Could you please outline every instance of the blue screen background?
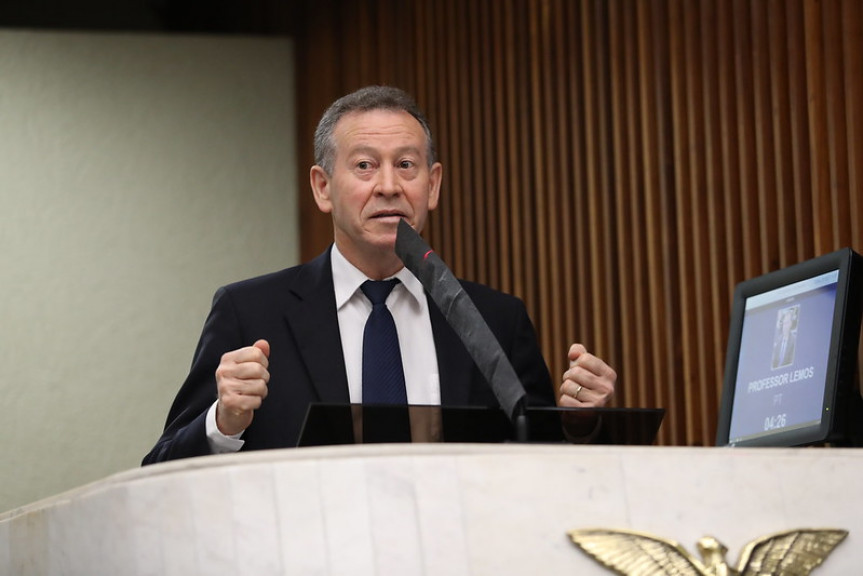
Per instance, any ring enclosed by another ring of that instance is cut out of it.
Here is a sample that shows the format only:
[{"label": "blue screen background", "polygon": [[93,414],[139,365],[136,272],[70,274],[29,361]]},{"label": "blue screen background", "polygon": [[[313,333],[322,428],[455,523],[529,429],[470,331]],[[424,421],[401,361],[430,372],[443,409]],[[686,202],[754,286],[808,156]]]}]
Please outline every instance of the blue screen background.
[{"label": "blue screen background", "polygon": [[[814,290],[786,298],[769,305],[747,311],[744,318],[729,438],[731,442],[746,437],[767,432],[766,428],[785,428],[820,420],[822,409],[837,284],[829,284]],[[796,333],[793,360],[790,364],[774,368],[774,346],[779,328],[778,323],[780,310],[797,308]],[[758,381],[762,382],[761,389],[756,389]]]}]

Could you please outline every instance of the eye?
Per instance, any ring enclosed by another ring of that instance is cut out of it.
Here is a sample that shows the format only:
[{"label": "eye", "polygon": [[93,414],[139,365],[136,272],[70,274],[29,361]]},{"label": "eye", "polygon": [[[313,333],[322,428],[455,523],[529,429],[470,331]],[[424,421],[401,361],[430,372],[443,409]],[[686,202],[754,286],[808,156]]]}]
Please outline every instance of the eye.
[{"label": "eye", "polygon": [[408,160],[403,160],[399,162],[399,168],[404,169],[409,169],[413,168],[414,164],[412,161]]},{"label": "eye", "polygon": [[365,171],[369,170],[373,167],[372,166],[371,162],[367,161],[363,160],[365,161],[359,161],[356,165],[357,169],[361,171]]}]

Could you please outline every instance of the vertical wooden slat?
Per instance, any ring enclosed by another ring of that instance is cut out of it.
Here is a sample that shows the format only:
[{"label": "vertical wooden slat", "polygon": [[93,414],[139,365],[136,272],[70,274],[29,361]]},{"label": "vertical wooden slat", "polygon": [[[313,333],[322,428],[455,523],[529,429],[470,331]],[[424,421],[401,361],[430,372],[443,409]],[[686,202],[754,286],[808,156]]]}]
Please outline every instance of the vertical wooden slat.
[{"label": "vertical wooden slat", "polygon": [[[442,129],[441,142],[446,151],[446,168],[444,181],[446,192],[443,205],[444,211],[439,216],[443,222],[440,248],[444,257],[453,269],[459,270],[464,266],[460,251],[454,240],[454,233],[461,230],[461,212],[458,207],[459,191],[456,187],[460,180],[461,168],[461,150],[457,127],[457,106],[452,105],[452,86],[457,80],[453,77],[457,69],[458,56],[455,42],[451,40],[445,43],[435,42],[437,56],[443,59],[444,66],[437,70],[437,79],[439,106],[438,115]],[[454,6],[456,2],[447,0],[433,4],[435,17],[434,29],[440,29],[454,19]]]},{"label": "vertical wooden slat", "polygon": [[705,249],[709,256],[709,289],[706,295],[708,299],[710,312],[709,321],[705,323],[705,360],[708,375],[704,390],[704,412],[702,416],[702,435],[705,443],[713,442],[714,416],[718,411],[719,393],[724,367],[724,351],[727,337],[725,328],[727,324],[729,304],[723,289],[728,283],[727,273],[728,259],[726,254],[723,223],[726,218],[724,207],[722,182],[723,150],[721,139],[722,131],[720,119],[716,112],[719,108],[720,95],[719,62],[719,42],[717,38],[717,1],[710,0],[703,3],[701,12],[702,78],[703,103],[701,112],[704,124],[705,142],[704,176],[706,188],[705,214],[706,244]]},{"label": "vertical wooden slat", "polygon": [[609,153],[611,148],[608,121],[610,114],[608,108],[608,71],[607,46],[608,42],[606,4],[603,0],[596,0],[591,7],[595,41],[604,49],[594,51],[596,78],[595,88],[596,140],[592,148],[596,150],[594,188],[590,194],[589,211],[591,216],[590,229],[591,273],[593,298],[599,314],[592,330],[595,340],[592,346],[595,352],[603,356],[613,354],[611,327],[615,325],[612,303],[616,291],[616,285],[609,274],[613,269],[605,264],[610,261],[610,250],[613,246],[613,236],[606,235],[606,231],[614,228],[609,218],[610,167],[613,161]]},{"label": "vertical wooden slat", "polygon": [[599,243],[599,253],[594,274],[599,278],[597,293],[601,298],[598,303],[604,313],[600,321],[603,331],[597,335],[595,352],[605,358],[617,358],[620,345],[617,331],[613,328],[619,325],[619,308],[616,304],[619,298],[618,279],[615,268],[608,264],[614,261],[617,250],[614,234],[608,234],[618,226],[615,217],[612,189],[613,183],[613,166],[616,161],[612,147],[610,99],[609,94],[611,81],[609,72],[608,39],[608,2],[603,1],[595,3],[603,33],[603,43],[605,47],[600,64],[602,75],[602,90],[600,97],[602,104],[602,128],[601,132],[602,150],[602,188],[599,192],[602,218],[597,239]]},{"label": "vertical wooden slat", "polygon": [[690,177],[690,158],[686,145],[690,119],[687,113],[686,80],[686,60],[692,57],[687,45],[686,26],[684,11],[686,4],[681,0],[671,0],[668,6],[668,29],[671,76],[670,81],[670,95],[673,124],[674,172],[677,212],[676,230],[677,248],[680,265],[679,313],[680,343],[682,358],[683,387],[681,392],[687,407],[685,414],[685,432],[688,437],[694,437],[699,416],[693,408],[692,396],[697,382],[697,371],[695,344],[698,327],[695,297],[691,280],[695,278],[692,267],[695,259],[691,252],[694,248],[692,232],[694,227],[691,217],[693,195],[688,194]]},{"label": "vertical wooden slat", "polygon": [[[581,236],[579,250],[581,260],[579,273],[584,280],[580,296],[590,302],[594,302],[595,295],[593,291],[594,285],[592,275],[593,245],[593,231],[597,221],[596,196],[600,190],[597,166],[598,114],[596,100],[596,62],[595,53],[597,49],[596,30],[591,8],[592,2],[582,2],[581,7],[581,52],[583,60],[582,79],[582,87],[584,111],[583,128],[585,143],[585,151],[584,166],[585,170],[583,216],[579,222],[584,232]],[[599,323],[595,307],[591,307],[590,311],[582,320],[582,326],[585,334]]]},{"label": "vertical wooden slat", "polygon": [[745,276],[744,269],[742,236],[742,212],[739,173],[739,157],[737,153],[737,144],[739,137],[740,124],[737,120],[736,79],[734,62],[735,38],[732,4],[728,2],[719,2],[717,6],[718,78],[719,85],[718,102],[718,119],[721,129],[722,164],[721,187],[725,217],[720,237],[724,237],[724,243],[717,243],[716,249],[724,252],[727,258],[727,273],[728,281],[719,289],[726,302],[730,302],[733,286]]},{"label": "vertical wooden slat", "polygon": [[831,211],[830,219],[833,224],[832,241],[829,249],[834,250],[851,244],[851,229],[850,198],[848,186],[848,156],[844,99],[844,78],[843,74],[844,62],[842,46],[842,34],[841,7],[839,2],[826,2],[822,4],[824,51],[826,120],[827,124],[830,176],[829,186]]},{"label": "vertical wooden slat", "polygon": [[771,0],[767,6],[769,37],[769,83],[771,87],[772,135],[774,145],[773,160],[773,181],[777,197],[776,218],[779,267],[796,261],[796,220],[794,212],[794,191],[791,180],[788,176],[791,172],[791,148],[788,76],[787,33],[788,28],[784,0]]},{"label": "vertical wooden slat", "polygon": [[833,244],[833,233],[834,225],[831,218],[830,170],[825,94],[824,47],[822,29],[821,3],[815,0],[805,0],[804,5],[807,84],[808,88],[808,114],[811,143],[810,150],[812,170],[812,203],[815,249],[816,255],[828,252]]},{"label": "vertical wooden slat", "polygon": [[494,54],[492,50],[492,36],[491,23],[492,19],[488,17],[489,9],[487,1],[475,2],[472,14],[478,30],[474,46],[479,55],[476,61],[480,83],[474,94],[473,105],[478,126],[475,130],[474,146],[476,151],[477,165],[476,169],[481,178],[476,187],[481,228],[477,230],[478,256],[484,273],[478,277],[478,281],[494,286],[500,286],[500,266],[499,248],[501,240],[496,224],[496,211],[502,200],[499,183],[495,179],[495,164],[501,158],[495,154],[494,113],[495,107],[485,103],[494,101],[495,93],[492,74]]},{"label": "vertical wooden slat", "polygon": [[595,338],[586,344],[593,349],[601,339],[605,328],[601,325],[603,316],[599,304],[601,297],[597,289],[601,282],[596,272],[596,263],[601,261],[600,245],[601,205],[601,196],[604,192],[602,168],[601,164],[603,151],[602,126],[603,107],[601,102],[602,88],[601,60],[599,55],[603,33],[596,9],[596,2],[584,2],[582,6],[582,48],[585,60],[583,75],[585,96],[586,178],[587,221],[585,223],[588,234],[586,243],[582,246],[581,251],[585,266],[582,271],[590,285],[589,298],[593,302],[592,323],[589,328]]},{"label": "vertical wooden slat", "polygon": [[808,112],[808,80],[806,72],[806,57],[803,0],[796,0],[786,3],[788,38],[786,45],[788,57],[788,73],[790,102],[791,168],[789,175],[793,182],[794,210],[795,228],[797,232],[796,256],[788,262],[797,262],[812,258],[815,254],[814,236],[812,212],[812,193]]},{"label": "vertical wooden slat", "polygon": [[373,49],[360,49],[363,39],[374,37],[374,31],[369,22],[369,7],[376,5],[367,1],[356,2],[351,11],[353,16],[350,21],[356,22],[354,26],[345,26],[346,22],[343,21],[343,27],[344,41],[342,45],[343,57],[347,62],[351,57],[359,64],[349,71],[348,77],[349,81],[343,91],[350,90],[357,86],[362,84],[362,79],[368,77],[379,77],[374,67],[378,60]]},{"label": "vertical wooden slat", "polygon": [[[630,173],[632,167],[630,150],[628,146],[628,128],[634,120],[630,118],[630,109],[627,105],[627,95],[635,89],[630,83],[631,79],[627,71],[627,32],[625,19],[626,13],[620,1],[609,2],[609,44],[611,113],[612,117],[612,147],[615,160],[613,176],[616,214],[616,239],[619,246],[626,246],[633,231],[630,225],[632,221],[632,204],[635,197],[631,188],[633,180]],[[631,260],[617,261],[619,284],[619,304],[621,321],[619,325],[620,352],[616,356],[619,368],[622,372],[630,375],[634,390],[624,387],[620,390],[618,401],[625,404],[629,398],[642,404],[646,402],[646,389],[638,376],[641,367],[636,360],[640,347],[636,327],[636,311],[633,304],[635,290],[633,264]]]},{"label": "vertical wooden slat", "polygon": [[519,68],[516,22],[523,21],[512,3],[504,3],[504,14],[505,44],[507,48],[505,89],[507,96],[507,104],[505,121],[509,129],[507,136],[508,147],[507,154],[507,172],[504,177],[508,184],[507,204],[509,209],[507,216],[512,244],[511,273],[513,293],[523,298],[526,294],[524,268],[524,251],[519,219],[520,210],[519,201],[523,182],[520,177],[523,172],[520,160],[521,152],[518,147],[521,126],[519,104],[519,78],[517,74]]},{"label": "vertical wooden slat", "polygon": [[584,174],[582,204],[582,217],[579,224],[582,228],[579,252],[582,260],[580,272],[583,276],[581,296],[589,303],[590,309],[585,311],[587,315],[583,320],[580,340],[595,353],[603,344],[607,327],[604,320],[603,296],[596,288],[602,285],[601,274],[602,259],[601,232],[603,225],[603,195],[607,194],[605,157],[606,151],[605,117],[606,79],[603,56],[606,39],[606,31],[599,2],[593,0],[582,3],[580,17],[583,34],[580,48],[583,60],[582,77],[584,155]]},{"label": "vertical wooden slat", "polygon": [[[735,143],[738,139],[738,130],[736,102],[736,79],[733,68],[734,35],[732,5],[726,2],[718,2],[716,6],[717,18],[717,47],[718,117],[721,153],[721,173],[716,175],[722,181],[717,184],[717,192],[721,195],[722,224],[718,227],[714,249],[724,254],[726,262],[724,273],[725,282],[717,285],[717,298],[725,313],[713,333],[721,335],[715,344],[720,378],[725,376],[725,360],[724,355],[728,333],[727,315],[734,285],[743,274],[742,236],[740,232],[741,216],[739,181],[736,177],[738,165]],[[717,388],[716,397],[720,396],[721,388]],[[711,422],[715,424],[716,419],[712,417]]]},{"label": "vertical wooden slat", "polygon": [[[638,65],[639,59],[627,56],[638,53],[637,14],[630,5],[624,7],[625,69],[626,95],[625,99],[627,151],[629,161],[625,168],[630,175],[630,184],[627,191],[629,198],[625,203],[631,208],[627,220],[621,220],[621,233],[629,235],[628,241],[621,241],[622,252],[632,257],[616,259],[621,263],[621,283],[632,291],[632,296],[626,299],[634,313],[634,323],[624,315],[622,328],[630,333],[630,347],[622,349],[623,360],[634,357],[635,368],[631,361],[622,374],[623,386],[637,386],[637,400],[632,405],[650,406],[658,405],[661,392],[652,380],[653,361],[648,337],[651,315],[648,302],[647,277],[648,259],[643,257],[646,240],[642,215],[644,211],[644,196],[643,191],[644,169],[641,159],[641,148],[644,144],[644,136],[640,128],[642,124],[639,93],[644,74]],[[632,270],[631,284],[625,284],[626,270]]]},{"label": "vertical wooden slat", "polygon": [[394,16],[390,0],[385,0],[380,3],[373,3],[366,8],[371,17],[371,24],[373,28],[368,32],[372,37],[376,37],[376,51],[372,53],[373,57],[368,75],[381,78],[381,83],[388,84],[402,83],[407,85],[404,77],[400,82],[396,82],[392,72],[396,64],[395,59],[386,57],[385,52],[387,46],[393,47],[397,46],[395,32],[390,20]]},{"label": "vertical wooden slat", "polygon": [[513,257],[511,248],[513,235],[510,228],[509,183],[511,178],[507,171],[512,164],[510,159],[508,143],[512,140],[510,136],[511,125],[509,121],[508,106],[506,63],[508,52],[505,36],[504,21],[501,10],[495,10],[486,5],[491,17],[491,26],[493,63],[490,67],[493,71],[492,103],[494,136],[488,143],[488,148],[494,151],[495,162],[490,163],[494,171],[498,199],[494,208],[499,237],[497,249],[499,253],[499,278],[495,286],[506,292],[512,292],[511,261]]},{"label": "vertical wooden slat", "polygon": [[686,4],[685,15],[686,45],[690,56],[686,59],[685,79],[687,126],[689,177],[684,191],[678,191],[678,197],[687,193],[691,196],[690,218],[692,244],[691,257],[693,304],[692,312],[694,319],[692,362],[695,367],[691,382],[691,400],[686,411],[693,413],[697,425],[692,433],[697,443],[704,444],[708,435],[707,428],[715,383],[710,364],[707,360],[707,339],[710,333],[704,328],[709,326],[710,300],[708,292],[711,284],[707,235],[709,231],[709,216],[707,210],[707,184],[705,171],[706,147],[703,104],[705,100],[703,85],[703,75],[704,71],[701,41],[704,37],[701,28],[701,4]]},{"label": "vertical wooden slat", "polygon": [[554,371],[555,381],[568,363],[566,354],[569,342],[568,329],[573,314],[572,295],[564,290],[567,268],[565,264],[571,257],[570,247],[562,242],[563,231],[568,224],[563,216],[569,208],[569,199],[573,193],[566,168],[566,164],[557,160],[561,156],[566,157],[572,152],[567,143],[567,131],[564,127],[572,123],[566,115],[568,59],[564,41],[567,31],[564,25],[564,1],[554,0],[549,15],[549,28],[553,40],[550,47],[553,55],[553,65],[550,70],[552,91],[548,101],[546,124],[550,130],[548,163],[555,180],[550,189],[551,200],[548,211],[551,224],[547,232],[551,249],[549,258],[552,275],[551,312],[553,321],[551,341],[545,343],[546,348],[551,348],[549,355]]},{"label": "vertical wooden slat", "polygon": [[752,73],[755,145],[755,171],[757,182],[757,193],[756,220],[758,221],[759,241],[761,251],[762,273],[780,268],[778,238],[778,214],[776,198],[777,193],[775,177],[772,121],[769,52],[768,46],[767,3],[754,1],[751,5],[751,31],[753,62]]},{"label": "vertical wooden slat", "polygon": [[[432,129],[437,160],[441,161],[441,139],[442,133],[439,121],[441,117],[437,94],[437,71],[435,66],[438,56],[438,50],[433,29],[428,23],[434,22],[431,2],[423,0],[417,2],[414,18],[407,30],[415,31],[416,61],[416,98],[428,117],[428,121]],[[438,209],[430,215],[424,233],[431,246],[442,254],[441,238],[443,234],[441,214],[443,210],[440,205],[449,192],[446,186],[442,184]],[[444,176],[449,168],[444,166]]]},{"label": "vertical wooden slat", "polygon": [[[513,194],[514,229],[519,240],[518,245],[519,251],[516,255],[517,269],[515,270],[518,288],[515,293],[522,297],[531,311],[538,313],[538,295],[536,289],[536,258],[534,232],[535,221],[531,211],[532,200],[531,195],[536,192],[532,187],[533,160],[528,142],[531,134],[531,84],[533,77],[530,26],[531,22],[529,5],[517,1],[512,16],[513,37],[516,47],[512,69],[515,80],[515,117],[513,121],[517,122],[518,137],[515,143],[517,147],[513,158],[517,172]],[[532,194],[525,194],[524,190],[530,190]]]},{"label": "vertical wooden slat", "polygon": [[716,8],[714,0],[706,0],[701,3],[698,18],[700,53],[698,81],[701,102],[697,110],[704,140],[703,157],[700,163],[701,179],[704,191],[703,199],[699,208],[700,230],[700,251],[704,263],[700,275],[707,280],[700,287],[704,320],[701,330],[700,350],[702,360],[700,398],[701,422],[699,428],[700,443],[707,443],[712,440],[713,420],[718,408],[718,387],[721,381],[722,367],[721,362],[720,325],[727,322],[724,299],[718,297],[716,287],[724,284],[724,251],[717,249],[718,229],[724,217],[719,176],[721,169],[719,131],[716,120],[718,89],[716,83],[717,72]]},{"label": "vertical wooden slat", "polygon": [[[854,0],[845,0],[842,5],[842,23],[843,53],[845,64],[845,101],[847,109],[849,171],[849,190],[851,222],[851,246],[858,251],[863,251],[863,4]],[[858,366],[857,381],[859,386],[863,387],[863,341],[861,341],[858,353]]]},{"label": "vertical wooden slat", "polygon": [[845,0],[842,4],[842,30],[844,69],[845,102],[847,123],[849,180],[848,185],[849,211],[851,218],[851,245],[859,251],[863,251],[863,3],[853,0]]},{"label": "vertical wooden slat", "polygon": [[461,165],[459,180],[453,184],[458,193],[460,212],[457,241],[453,239],[461,256],[461,266],[455,269],[461,277],[477,278],[476,213],[473,178],[476,172],[476,166],[472,160],[471,117],[471,94],[474,78],[471,72],[471,55],[469,39],[473,32],[470,25],[467,3],[459,2],[454,5],[454,22],[460,23],[455,29],[455,45],[460,65],[453,68],[455,78],[452,95],[457,113],[454,117],[454,126],[461,151],[458,158]]},{"label": "vertical wooden slat", "polygon": [[[546,235],[542,230],[548,226],[548,192],[550,188],[547,159],[548,155],[547,128],[544,124],[542,113],[548,103],[543,96],[549,93],[547,80],[550,76],[547,70],[548,62],[547,54],[548,26],[547,14],[548,8],[548,0],[535,0],[531,5],[529,13],[529,41],[530,63],[529,69],[532,73],[529,81],[530,91],[530,155],[533,167],[531,189],[536,192],[525,196],[524,211],[528,216],[530,227],[524,230],[528,235],[533,236],[533,222],[542,222],[546,225],[536,228],[536,251],[535,255],[538,294],[547,294],[550,290],[549,243]],[[542,341],[549,342],[551,335],[552,324],[551,317],[550,298],[539,298],[536,322]]]},{"label": "vertical wooden slat", "polygon": [[738,116],[737,121],[739,126],[737,147],[738,153],[739,185],[744,253],[744,273],[747,278],[764,273],[758,217],[758,189],[757,172],[755,164],[756,148],[754,131],[755,119],[752,72],[752,64],[753,54],[751,38],[752,30],[750,5],[742,0],[734,0],[735,39],[735,79]]},{"label": "vertical wooden slat", "polygon": [[580,3],[571,3],[569,9],[570,30],[581,32],[567,34],[571,57],[570,68],[571,72],[570,87],[572,95],[569,105],[570,114],[575,121],[571,129],[573,155],[571,163],[573,187],[571,211],[568,215],[570,226],[568,242],[572,248],[570,257],[574,268],[574,296],[577,300],[576,305],[574,332],[570,335],[573,340],[581,342],[590,342],[590,328],[593,324],[593,309],[591,302],[589,268],[589,260],[586,256],[589,241],[587,199],[590,194],[586,150],[589,146],[587,138],[587,101],[589,96],[584,78],[587,73],[588,61],[584,51],[585,11]]},{"label": "vertical wooden slat", "polygon": [[[588,240],[586,198],[588,194],[587,188],[586,167],[585,89],[583,79],[585,72],[585,60],[582,49],[583,41],[581,34],[566,33],[567,52],[570,56],[567,68],[569,73],[567,112],[573,123],[568,136],[571,153],[565,164],[570,175],[571,191],[568,209],[564,213],[566,224],[565,231],[565,244],[569,246],[568,255],[564,256],[568,270],[566,277],[566,291],[573,306],[571,325],[567,334],[567,342],[586,342],[589,338],[592,321],[589,289],[588,262],[584,256]],[[566,8],[567,31],[582,30],[583,12],[580,4],[568,2]],[[568,364],[564,362],[558,367],[556,375],[561,374]]]},{"label": "vertical wooden slat", "polygon": [[[576,302],[578,297],[574,289],[574,261],[576,252],[568,239],[568,231],[572,225],[569,215],[572,210],[572,200],[576,194],[571,171],[574,162],[557,162],[559,158],[574,158],[575,150],[572,140],[572,131],[564,127],[576,125],[578,116],[570,115],[570,101],[575,98],[572,82],[573,73],[568,42],[571,13],[569,9],[572,3],[564,0],[558,0],[555,4],[553,16],[556,61],[555,72],[557,76],[556,91],[550,120],[556,127],[552,149],[559,150],[559,154],[550,154],[550,160],[558,171],[559,182],[556,196],[558,204],[554,207],[556,228],[551,235],[551,242],[559,246],[557,259],[552,259],[552,265],[558,269],[557,295],[552,301],[558,304],[556,311],[559,331],[552,342],[552,346],[561,345],[565,348],[576,339],[575,328]],[[568,349],[555,350],[548,359],[554,383],[558,383],[561,375],[568,365],[566,354]]]}]

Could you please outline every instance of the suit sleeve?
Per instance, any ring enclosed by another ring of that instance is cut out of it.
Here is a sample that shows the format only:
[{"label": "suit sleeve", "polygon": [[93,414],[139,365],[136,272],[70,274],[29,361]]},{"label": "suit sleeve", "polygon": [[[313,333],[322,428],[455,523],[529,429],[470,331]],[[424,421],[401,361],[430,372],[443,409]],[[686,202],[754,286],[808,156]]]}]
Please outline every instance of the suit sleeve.
[{"label": "suit sleeve", "polygon": [[242,330],[228,291],[222,287],[214,297],[212,307],[204,326],[192,363],[189,374],[177,395],[169,412],[163,433],[154,447],[143,459],[142,465],[150,464],[175,459],[206,455],[211,453],[206,434],[206,413],[217,398],[215,372],[223,354],[243,346]]},{"label": "suit sleeve", "polygon": [[525,389],[527,396],[527,405],[535,407],[555,406],[554,390],[548,368],[540,348],[536,332],[523,303],[519,300],[515,322],[513,344],[509,354],[511,362]]}]

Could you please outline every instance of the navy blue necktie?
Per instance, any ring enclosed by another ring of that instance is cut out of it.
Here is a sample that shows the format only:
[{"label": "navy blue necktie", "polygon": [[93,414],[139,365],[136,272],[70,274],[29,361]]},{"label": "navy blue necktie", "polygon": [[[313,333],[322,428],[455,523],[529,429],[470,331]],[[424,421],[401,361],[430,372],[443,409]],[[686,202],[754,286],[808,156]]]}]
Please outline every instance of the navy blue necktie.
[{"label": "navy blue necktie", "polygon": [[360,288],[374,306],[364,327],[363,348],[362,377],[363,404],[407,404],[407,398],[404,374],[397,332],[393,317],[385,303],[388,296],[399,280],[393,279],[385,281],[365,281]]}]

